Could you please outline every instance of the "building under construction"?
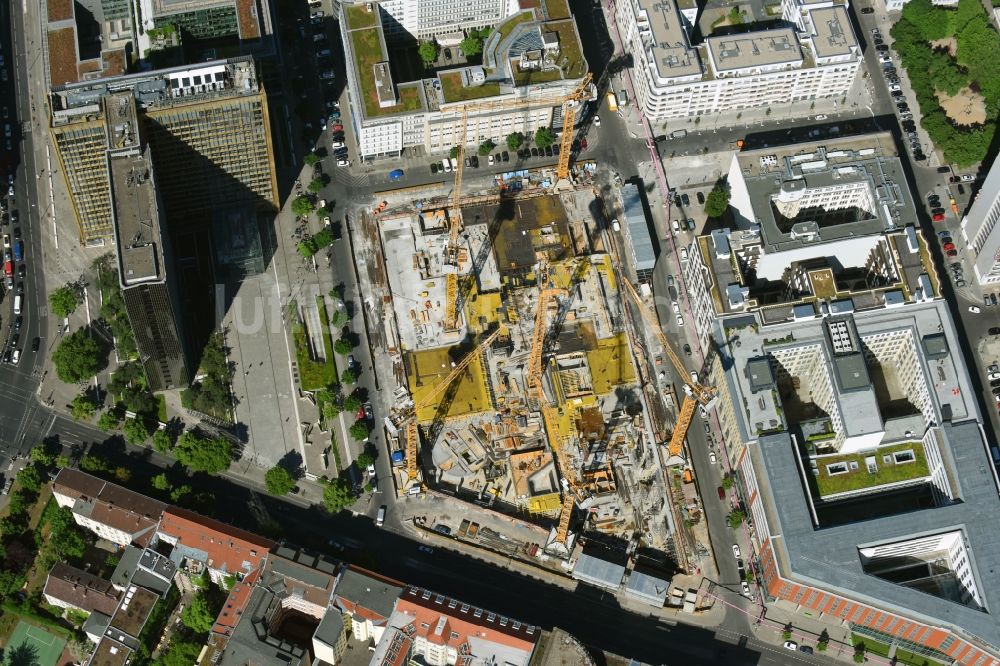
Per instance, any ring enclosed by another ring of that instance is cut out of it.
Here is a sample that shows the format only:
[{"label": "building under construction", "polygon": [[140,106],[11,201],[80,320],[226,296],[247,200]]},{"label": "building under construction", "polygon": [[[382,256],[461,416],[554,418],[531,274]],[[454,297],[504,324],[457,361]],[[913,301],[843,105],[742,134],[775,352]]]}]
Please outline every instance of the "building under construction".
[{"label": "building under construction", "polygon": [[[397,470],[400,493],[420,484],[448,489],[468,499],[545,522],[557,521],[551,543],[565,546],[574,504],[585,511],[588,528],[631,535],[638,527],[621,488],[617,461],[652,447],[630,345],[623,323],[618,278],[609,255],[603,252],[585,202],[590,192],[573,192],[559,196],[503,196],[480,205],[462,207],[461,247],[453,263],[446,256],[450,211],[432,208],[383,215],[379,221],[400,346],[397,380],[408,388],[412,408],[421,433],[418,459],[404,458]],[[448,279],[457,283],[457,294],[448,294]]]},{"label": "building under construction", "polygon": [[[158,183],[168,224],[190,226],[228,225],[234,210],[250,216],[265,215],[273,217],[277,209],[278,194],[267,101],[252,58],[244,57],[70,84],[54,88],[50,95],[52,114],[50,130],[79,227],[80,243],[101,243],[113,235],[108,171],[103,166],[108,140],[100,99],[113,92],[130,91],[137,103],[138,119],[157,165]],[[260,243],[249,239],[244,246],[259,251]],[[253,232],[256,223],[243,226]]]}]

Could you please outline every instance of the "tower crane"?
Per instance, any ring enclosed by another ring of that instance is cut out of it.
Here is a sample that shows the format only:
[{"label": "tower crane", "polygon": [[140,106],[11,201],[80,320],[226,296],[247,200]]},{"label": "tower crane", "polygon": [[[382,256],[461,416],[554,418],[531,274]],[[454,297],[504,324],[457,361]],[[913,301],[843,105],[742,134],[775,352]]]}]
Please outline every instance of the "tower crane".
[{"label": "tower crane", "polygon": [[550,402],[544,392],[542,381],[543,366],[542,359],[547,329],[545,319],[546,312],[553,301],[568,295],[564,288],[541,288],[536,306],[531,352],[527,366],[527,386],[538,402],[548,443],[556,459],[563,481],[563,499],[555,541],[562,545],[566,543],[577,484],[572,465],[557,435],[557,410]]},{"label": "tower crane", "polygon": [[556,98],[532,98],[462,105],[457,150],[457,166],[455,170],[453,192],[453,214],[449,216],[450,224],[447,251],[447,260],[450,265],[456,266],[456,270],[446,275],[446,300],[444,322],[445,330],[454,330],[457,325],[459,314],[458,309],[459,303],[457,265],[459,228],[461,223],[460,203],[465,164],[464,159],[469,110],[476,112],[483,110],[505,111],[529,108],[547,103],[563,105],[562,133],[556,181],[568,178],[570,153],[572,149],[574,124],[579,103],[588,96],[592,80],[592,74],[588,72],[568,95]]},{"label": "tower crane", "polygon": [[676,420],[668,448],[670,456],[679,456],[683,448],[683,444],[697,405],[699,404],[706,408],[710,408],[718,398],[716,389],[694,380],[689,376],[689,372],[663,333],[657,318],[645,305],[629,280],[623,279],[619,282],[624,285],[647,325],[653,331],[684,383],[685,397]]},{"label": "tower crane", "polygon": [[461,375],[470,364],[477,358],[479,354],[499,337],[502,329],[499,327],[479,343],[474,349],[455,365],[446,377],[439,382],[404,414],[406,438],[406,460],[408,477],[412,480],[417,477],[419,440],[419,435],[417,419],[417,412],[430,404],[456,379]]}]

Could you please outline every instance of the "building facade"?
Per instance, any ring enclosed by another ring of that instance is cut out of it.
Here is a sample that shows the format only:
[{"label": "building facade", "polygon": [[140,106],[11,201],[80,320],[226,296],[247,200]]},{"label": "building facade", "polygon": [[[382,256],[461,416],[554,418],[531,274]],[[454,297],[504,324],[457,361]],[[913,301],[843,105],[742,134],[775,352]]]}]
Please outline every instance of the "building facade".
[{"label": "building facade", "polygon": [[721,36],[710,36],[701,43],[692,43],[693,26],[686,14],[680,11],[673,0],[615,0],[615,20],[627,52],[634,56],[633,79],[637,101],[650,121],[659,121],[822,98],[842,97],[850,90],[862,62],[862,55],[844,5],[827,2],[810,3],[786,0],[782,4],[783,11],[797,26]]},{"label": "building facade", "polygon": [[100,99],[112,91],[130,90],[136,99],[138,122],[156,163],[160,193],[168,225],[208,221],[235,207],[271,213],[277,210],[278,192],[266,97],[252,59],[245,57],[201,63],[193,67],[182,67],[58,87],[50,95],[52,114],[50,131],[78,223],[81,243],[103,243],[113,236],[110,184],[104,156],[110,144]]},{"label": "building facade", "polygon": [[971,206],[962,220],[961,227],[962,233],[973,259],[973,266],[978,281],[984,286],[1000,283],[1000,229],[997,224],[1000,219],[1000,161],[995,159]]},{"label": "building facade", "polygon": [[59,506],[68,508],[72,511],[75,522],[99,536],[122,547],[134,544],[143,547],[149,545],[166,504],[144,496],[75,469],[63,468],[53,482],[53,496]]},{"label": "building facade", "polygon": [[499,145],[513,132],[531,133],[542,127],[560,127],[562,99],[579,86],[588,69],[573,18],[545,20],[540,9],[527,9],[516,14],[492,33],[483,46],[483,64],[438,72],[436,78],[396,81],[392,76],[390,43],[384,27],[387,9],[376,3],[353,5],[342,5],[340,25],[345,52],[351,117],[362,159],[398,157],[404,149],[418,148],[428,153],[447,152],[461,140],[464,123],[466,147],[474,147],[488,139]]},{"label": "building facade", "polygon": [[423,40],[438,37],[440,42],[442,37],[474,28],[492,27],[500,23],[508,16],[518,11],[518,4],[516,0],[471,0],[467,2],[455,2],[451,0],[383,0],[377,4],[383,9],[382,23],[387,35],[394,37],[404,34]]}]

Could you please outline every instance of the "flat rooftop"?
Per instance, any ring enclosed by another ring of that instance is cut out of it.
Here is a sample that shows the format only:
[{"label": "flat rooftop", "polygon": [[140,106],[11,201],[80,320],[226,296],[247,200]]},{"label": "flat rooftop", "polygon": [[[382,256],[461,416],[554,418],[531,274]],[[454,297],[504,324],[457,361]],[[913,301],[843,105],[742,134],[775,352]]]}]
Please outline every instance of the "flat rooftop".
[{"label": "flat rooftop", "polygon": [[104,636],[98,644],[89,662],[89,666],[125,666],[132,654],[133,650]]},{"label": "flat rooftop", "polygon": [[[1000,571],[1000,505],[997,480],[977,414],[966,420],[942,423],[937,436],[943,455],[952,461],[956,472],[951,480],[962,500],[942,506],[914,509],[889,516],[818,528],[814,523],[795,450],[787,433],[768,435],[749,447],[771,534],[782,535],[773,540],[783,575],[920,621],[972,635],[992,646],[1000,632],[1000,589],[993,582],[994,572]],[[961,531],[971,563],[971,570],[984,601],[982,610],[880,578],[865,571],[858,551],[863,548],[956,531]]]},{"label": "flat rooftop", "polygon": [[148,146],[142,153],[135,149],[108,152],[113,220],[118,251],[119,275],[122,286],[127,287],[142,283],[159,282],[165,280],[162,242],[159,223],[159,213]]},{"label": "flat rooftop", "polygon": [[102,98],[112,93],[130,91],[135,96],[137,105],[144,110],[207,101],[223,96],[257,95],[260,90],[254,59],[248,55],[231,58],[208,61],[195,64],[55,86],[50,93],[52,121],[55,126],[98,115]]},{"label": "flat rooftop", "polygon": [[117,630],[124,633],[127,637],[138,638],[148,617],[159,598],[155,593],[138,586],[130,585],[124,593],[118,608],[112,618],[108,631],[112,634]]},{"label": "flat rooftop", "polygon": [[785,64],[798,66],[804,61],[795,31],[789,27],[742,34],[709,37],[706,42],[713,67],[717,73]]},{"label": "flat rooftop", "polygon": [[850,22],[845,6],[841,5],[814,9],[809,12],[814,32],[812,39],[813,49],[817,58],[831,58],[839,56],[847,56],[856,52],[859,47]]},{"label": "flat rooftop", "polygon": [[665,79],[687,77],[700,77],[703,71],[697,51],[689,45],[686,33],[683,28],[681,16],[672,0],[638,0],[639,11],[644,14],[646,20],[640,23],[640,30],[649,34],[650,38],[643,41],[648,44],[659,76]]}]

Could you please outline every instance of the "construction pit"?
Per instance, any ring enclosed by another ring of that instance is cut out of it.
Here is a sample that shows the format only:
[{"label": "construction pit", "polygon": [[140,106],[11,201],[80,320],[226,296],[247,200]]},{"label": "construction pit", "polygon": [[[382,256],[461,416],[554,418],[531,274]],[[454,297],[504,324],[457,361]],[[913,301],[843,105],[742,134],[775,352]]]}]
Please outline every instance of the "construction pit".
[{"label": "construction pit", "polygon": [[[562,194],[501,199],[463,208],[460,215],[445,207],[421,206],[410,212],[396,210],[378,220],[400,350],[397,378],[400,384],[396,423],[395,483],[398,494],[418,494],[425,486],[551,529],[549,554],[571,557],[574,532],[596,530],[630,540],[638,533],[644,545],[669,550],[668,524],[650,526],[648,517],[637,516],[631,500],[639,490],[621,488],[622,479],[633,479],[616,468],[630,465],[653,445],[644,394],[639,388],[631,344],[623,323],[617,272],[600,242],[600,232],[588,212],[589,190]],[[405,431],[414,413],[420,435],[416,464],[409,465]],[[450,223],[460,218],[457,252],[448,253]]]}]

